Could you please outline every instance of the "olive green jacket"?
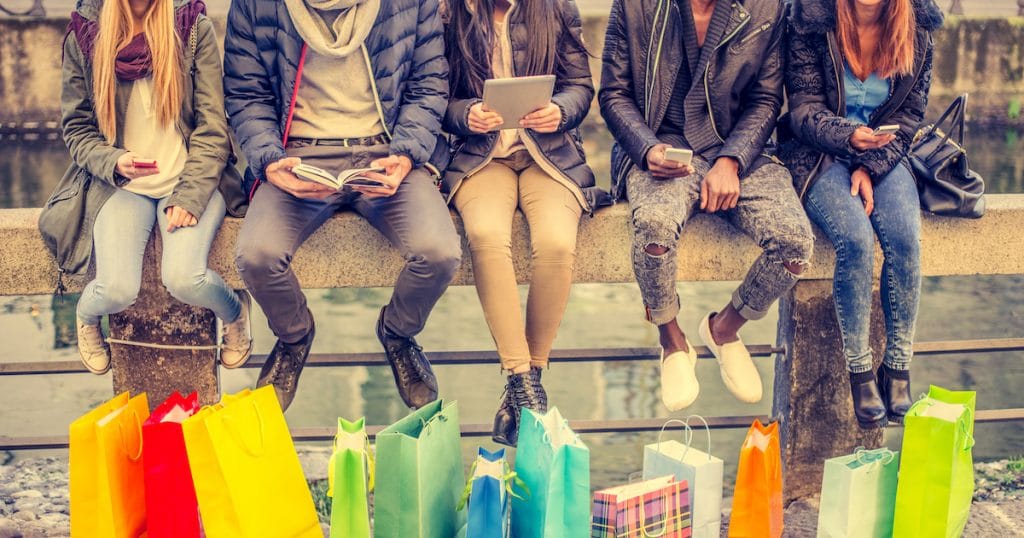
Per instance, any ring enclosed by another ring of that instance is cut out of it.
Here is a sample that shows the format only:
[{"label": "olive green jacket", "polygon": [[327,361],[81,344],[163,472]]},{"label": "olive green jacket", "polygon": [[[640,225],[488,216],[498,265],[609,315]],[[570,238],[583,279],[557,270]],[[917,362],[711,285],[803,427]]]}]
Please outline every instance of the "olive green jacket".
[{"label": "olive green jacket", "polygon": [[[98,212],[109,197],[128,180],[115,172],[117,159],[126,152],[120,135],[124,132],[125,115],[133,83],[118,81],[115,98],[117,138],[112,146],[99,130],[92,104],[92,69],[72,34],[64,42],[61,103],[63,137],[73,161],[41,213],[39,225],[45,242],[55,256],[61,273],[80,274],[87,271],[92,255],[92,229]],[[230,140],[223,103],[221,59],[212,22],[204,16],[199,16],[183,49],[184,85],[182,110],[176,125],[186,144],[188,157],[167,205],[181,207],[199,219],[215,189],[221,189],[231,215],[244,216],[246,201]],[[100,0],[84,0],[79,2],[78,12],[86,18],[95,19],[99,12]],[[189,0],[175,0],[176,9]]]}]

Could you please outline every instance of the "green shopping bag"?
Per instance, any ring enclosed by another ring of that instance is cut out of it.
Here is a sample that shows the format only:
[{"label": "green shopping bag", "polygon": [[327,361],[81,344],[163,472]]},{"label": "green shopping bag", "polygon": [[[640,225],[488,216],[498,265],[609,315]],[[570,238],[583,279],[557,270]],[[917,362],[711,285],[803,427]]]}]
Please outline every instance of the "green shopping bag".
[{"label": "green shopping bag", "polygon": [[590,536],[591,511],[590,496],[590,452],[556,408],[552,407],[547,414],[540,415],[527,408],[522,409],[515,465],[517,474],[522,480],[529,495],[522,498],[512,497],[512,536],[519,538],[584,538]]},{"label": "green shopping bag", "polygon": [[974,443],[973,428],[976,395],[974,391],[951,391],[933,385],[926,396],[914,404],[906,415],[895,512],[893,538],[918,538],[959,537],[966,525],[970,510],[974,487],[972,448]]},{"label": "green shopping bag", "polygon": [[338,429],[334,442],[334,448],[329,464],[329,487],[328,494],[332,499],[330,538],[367,538],[371,537],[367,496],[373,488],[374,460],[365,428],[364,417],[353,423],[339,417]]},{"label": "green shopping bag", "polygon": [[887,538],[892,536],[894,507],[896,494],[899,459],[897,453],[885,448],[870,451],[860,448],[853,454],[830,459],[825,463],[817,531],[818,538]]},{"label": "green shopping bag", "polygon": [[464,484],[463,465],[457,403],[437,400],[412,413],[379,433],[376,438],[376,458],[377,462],[374,504],[374,536],[378,538],[434,538],[455,536],[465,523],[465,512],[456,511]]}]

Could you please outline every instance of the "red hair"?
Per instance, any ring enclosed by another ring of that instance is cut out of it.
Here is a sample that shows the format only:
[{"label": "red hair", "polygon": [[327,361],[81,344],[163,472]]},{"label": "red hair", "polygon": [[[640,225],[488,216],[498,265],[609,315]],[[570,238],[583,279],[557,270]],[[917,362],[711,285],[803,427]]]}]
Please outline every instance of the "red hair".
[{"label": "red hair", "polygon": [[887,0],[880,16],[881,28],[880,39],[875,51],[860,51],[859,31],[854,6],[855,0],[837,0],[837,34],[839,45],[852,72],[861,79],[866,79],[873,71],[883,78],[889,78],[895,75],[907,75],[913,72],[916,22],[911,0]]}]

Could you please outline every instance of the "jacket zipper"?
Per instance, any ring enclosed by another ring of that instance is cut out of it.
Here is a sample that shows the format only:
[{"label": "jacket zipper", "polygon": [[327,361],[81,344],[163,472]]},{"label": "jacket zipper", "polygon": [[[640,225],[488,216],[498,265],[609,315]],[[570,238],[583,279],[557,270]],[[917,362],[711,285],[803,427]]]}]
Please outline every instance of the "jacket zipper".
[{"label": "jacket zipper", "polygon": [[[833,70],[837,86],[837,92],[839,97],[838,110],[845,110],[845,87],[839,73],[839,62],[836,56],[832,42],[833,35],[830,31],[826,38],[829,55],[833,63]],[[800,193],[799,199],[803,200],[821,165],[825,158],[824,153],[820,153],[817,162],[810,172]]]},{"label": "jacket zipper", "polygon": [[[532,157],[534,153],[557,174],[553,174],[555,179],[572,192],[580,204],[588,213],[593,214],[593,210],[583,194],[581,188],[564,175],[561,169],[554,165],[540,149],[536,142],[529,133],[527,129],[521,129],[521,138],[528,150],[534,150],[530,152]],[[477,172],[491,162],[499,141],[495,140],[487,156],[482,163],[475,167],[458,182],[450,194],[448,200],[452,199],[464,180]],[[514,3],[505,15],[506,37],[512,50],[511,35],[508,24],[511,15],[518,5]],[[516,76],[514,58],[511,62],[512,76]],[[496,136],[500,138],[500,133]]]},{"label": "jacket zipper", "polygon": [[[645,89],[646,93],[644,107],[644,119],[649,121],[649,115],[651,99],[654,89],[653,87],[657,77],[664,37],[667,27],[670,9],[669,6],[664,6],[664,0],[659,0],[652,23],[652,29],[649,41],[647,60],[647,74],[645,82]],[[663,20],[658,40],[657,52],[653,55],[654,61],[653,69],[651,65],[652,51],[654,45],[654,38],[657,28],[658,16],[661,15]]]},{"label": "jacket zipper", "polygon": [[740,40],[739,44],[743,44],[767,30],[771,27],[771,22],[766,22],[753,32],[746,36]]},{"label": "jacket zipper", "polygon": [[[725,143],[725,140],[718,131],[713,112],[711,103],[708,77],[710,70],[712,60],[710,57],[705,67],[704,80],[704,85],[707,108],[712,128],[714,132],[721,142]],[[720,41],[718,45],[712,50],[712,55],[716,54],[719,49],[726,44],[740,32],[750,21],[750,17],[748,15],[734,31]]]}]

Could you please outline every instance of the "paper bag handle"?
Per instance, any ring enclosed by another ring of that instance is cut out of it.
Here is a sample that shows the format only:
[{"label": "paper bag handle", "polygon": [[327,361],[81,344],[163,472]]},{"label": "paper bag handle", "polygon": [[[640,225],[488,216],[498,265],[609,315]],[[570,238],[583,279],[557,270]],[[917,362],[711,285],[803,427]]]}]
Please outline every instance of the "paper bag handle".
[{"label": "paper bag handle", "polygon": [[690,415],[682,419],[671,419],[665,422],[659,433],[658,440],[658,448],[660,451],[662,441],[662,437],[666,429],[669,425],[674,423],[683,425],[686,431],[685,444],[685,449],[679,460],[684,461],[692,444],[693,431],[689,423],[690,419],[698,419],[703,423],[707,436],[707,448],[708,460],[711,461],[711,435],[709,425],[705,418],[699,415]]},{"label": "paper bag handle", "polygon": [[138,449],[136,455],[132,456],[128,448],[124,430],[123,422],[118,421],[118,427],[124,452],[130,461],[137,462],[142,458],[143,445],[142,422],[137,411],[131,410],[130,412],[135,419],[137,436],[138,436]]},{"label": "paper bag handle", "polygon": [[662,492],[663,504],[666,510],[666,521],[663,521],[661,531],[655,534],[655,533],[648,532],[646,523],[645,504],[643,497],[639,498],[639,506],[640,528],[641,534],[643,538],[657,538],[665,536],[669,529],[668,518],[672,516],[672,511],[668,510],[669,506],[669,493],[663,490]]},{"label": "paper bag handle", "polygon": [[251,400],[250,403],[256,416],[259,427],[259,433],[260,443],[259,450],[252,450],[241,435],[235,429],[231,427],[232,420],[230,415],[224,416],[223,421],[226,428],[239,446],[241,446],[246,453],[253,457],[262,457],[265,452],[265,441],[264,422],[258,406],[255,400]]},{"label": "paper bag handle", "polygon": [[884,465],[887,465],[893,461],[895,457],[895,453],[889,449],[885,447],[877,449],[869,450],[862,446],[855,448],[855,454],[857,461],[863,465],[871,464],[876,462],[880,462]]}]

